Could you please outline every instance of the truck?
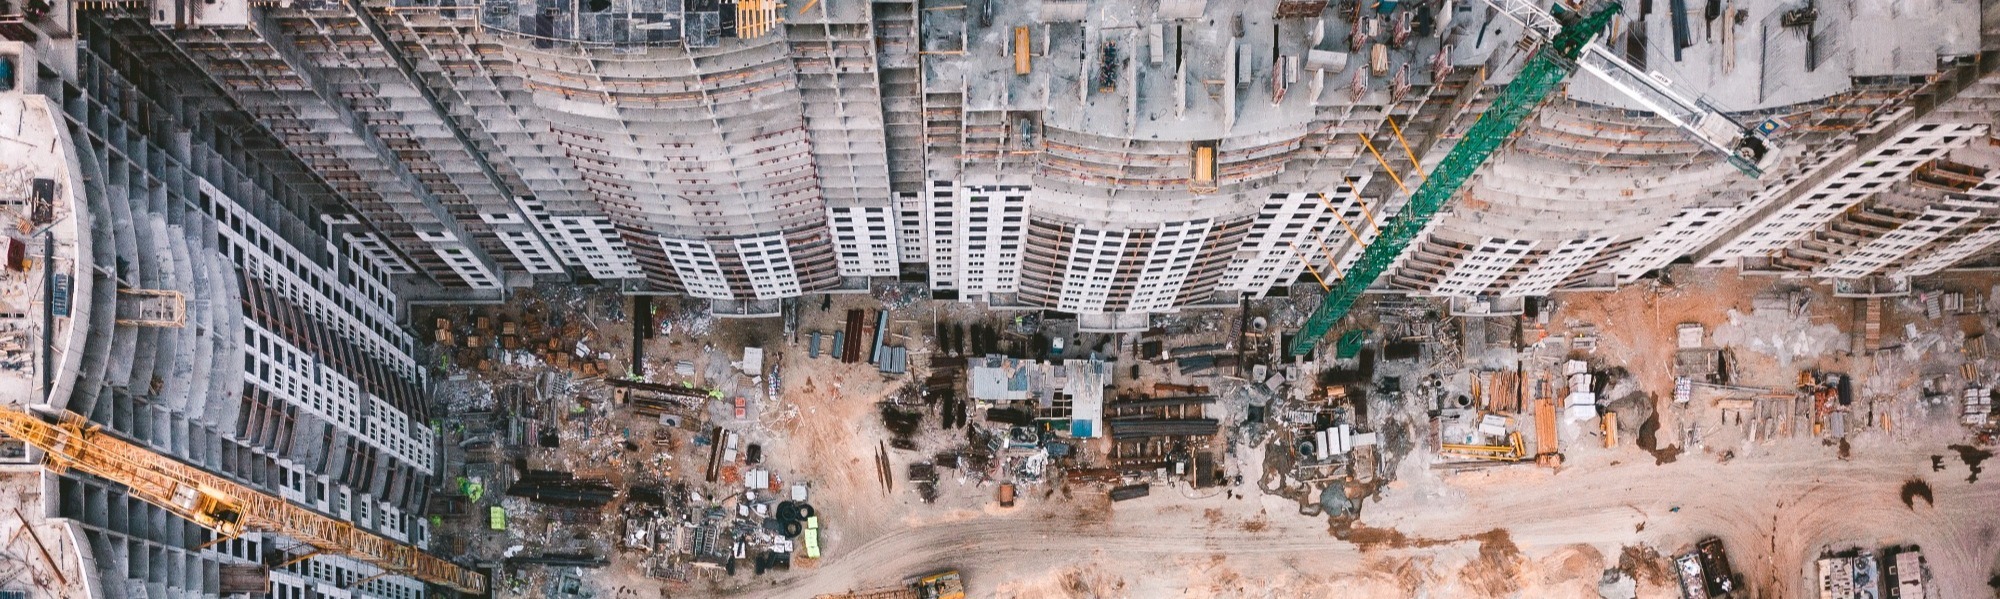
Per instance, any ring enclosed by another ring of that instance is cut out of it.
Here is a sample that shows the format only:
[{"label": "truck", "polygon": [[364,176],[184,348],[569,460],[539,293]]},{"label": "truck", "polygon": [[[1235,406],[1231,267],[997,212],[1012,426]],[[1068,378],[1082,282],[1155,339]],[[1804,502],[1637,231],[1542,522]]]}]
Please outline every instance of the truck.
[{"label": "truck", "polygon": [[1703,571],[1697,553],[1691,552],[1674,559],[1675,568],[1679,585],[1683,595],[1687,599],[1709,599],[1703,580]]},{"label": "truck", "polygon": [[1697,544],[1697,550],[1705,578],[1706,590],[1711,598],[1718,599],[1733,597],[1737,587],[1736,577],[1720,539],[1711,537]]},{"label": "truck", "polygon": [[1695,549],[1676,557],[1674,561],[1683,596],[1689,599],[1728,599],[1734,596],[1737,589],[1736,578],[1720,539],[1711,537],[1698,543]]},{"label": "truck", "polygon": [[966,599],[966,594],[961,576],[957,570],[946,570],[916,578],[902,586],[817,595],[814,599]]}]

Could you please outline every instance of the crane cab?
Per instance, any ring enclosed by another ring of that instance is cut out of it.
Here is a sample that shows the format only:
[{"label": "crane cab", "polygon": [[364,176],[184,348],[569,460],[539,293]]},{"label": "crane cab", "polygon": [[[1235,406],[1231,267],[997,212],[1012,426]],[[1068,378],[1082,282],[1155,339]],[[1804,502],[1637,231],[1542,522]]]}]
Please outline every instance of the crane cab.
[{"label": "crane cab", "polygon": [[244,512],[243,506],[219,490],[200,485],[177,484],[171,499],[173,505],[201,525],[216,531],[224,537],[233,537],[242,534],[242,519]]}]

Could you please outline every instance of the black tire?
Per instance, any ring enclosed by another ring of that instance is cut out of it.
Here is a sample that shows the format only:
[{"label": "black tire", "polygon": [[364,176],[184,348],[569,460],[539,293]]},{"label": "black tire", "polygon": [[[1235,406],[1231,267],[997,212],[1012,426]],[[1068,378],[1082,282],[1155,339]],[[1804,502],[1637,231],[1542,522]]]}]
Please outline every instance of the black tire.
[{"label": "black tire", "polygon": [[811,518],[816,514],[816,510],[811,505],[804,503],[800,503],[795,506],[795,512],[797,519],[802,521]]},{"label": "black tire", "polygon": [[782,521],[791,522],[801,520],[797,510],[797,504],[790,501],[783,501],[778,504],[776,511],[776,517]]},{"label": "black tire", "polygon": [[788,521],[783,522],[783,534],[788,538],[794,538],[802,534],[804,527],[803,523],[796,521]]}]

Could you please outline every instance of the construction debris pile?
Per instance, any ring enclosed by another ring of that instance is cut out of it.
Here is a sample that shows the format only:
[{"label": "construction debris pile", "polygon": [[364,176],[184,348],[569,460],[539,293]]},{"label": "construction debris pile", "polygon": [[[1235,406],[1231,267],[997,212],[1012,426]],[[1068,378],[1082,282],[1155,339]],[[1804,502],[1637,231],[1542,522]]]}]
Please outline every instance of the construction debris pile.
[{"label": "construction debris pile", "polygon": [[811,483],[788,475],[785,465],[767,463],[762,441],[772,436],[771,424],[795,415],[779,398],[779,368],[754,341],[718,347],[708,335],[718,326],[698,310],[636,298],[546,290],[495,306],[419,308],[437,326],[440,416],[432,425],[441,433],[448,484],[431,498],[432,530],[440,550],[469,562],[501,566],[497,587],[503,596],[583,597],[615,588],[690,584],[705,577],[733,575],[743,566],[758,574],[818,558],[821,522],[810,502]]},{"label": "construction debris pile", "polygon": [[[687,585],[708,578],[811,567],[838,535],[813,500],[823,492],[777,452],[806,426],[834,431],[827,443],[851,443],[860,460],[872,456],[874,480],[819,498],[823,505],[876,502],[964,507],[1094,497],[1111,505],[1181,488],[1181,493],[1243,493],[1247,477],[1264,493],[1296,501],[1302,515],[1330,518],[1340,536],[1410,458],[1437,476],[1499,468],[1562,468],[1566,457],[1634,443],[1663,463],[1689,452],[1713,452],[1721,462],[1761,444],[1807,434],[1825,438],[1845,458],[1852,435],[1945,418],[1990,436],[1999,384],[1986,347],[1984,303],[1958,292],[1924,291],[1912,298],[1854,297],[1855,337],[1826,331],[1826,311],[1850,306],[1788,288],[1745,298],[1751,310],[1656,324],[1667,333],[1635,345],[1630,334],[1567,315],[1595,310],[1583,299],[1474,302],[1409,298],[1373,300],[1312,356],[1292,357],[1285,333],[1304,312],[1282,301],[1248,303],[1227,318],[1156,315],[1106,330],[1056,313],[997,314],[965,305],[860,297],[787,303],[781,321],[717,320],[683,304],[550,292],[496,307],[428,309],[425,322],[437,322],[440,418],[448,485],[432,497],[434,539],[445,552],[502,568],[501,592],[572,598],[623,584]],[[1677,560],[1687,597],[1726,595],[1735,583],[1719,543],[1704,542]],[[1880,574],[1848,556],[1823,562],[1829,580],[1866,581]],[[639,321],[628,328],[596,326],[629,311]]]},{"label": "construction debris pile", "polygon": [[596,345],[600,323],[607,327],[622,326],[626,316],[619,302],[580,295],[572,288],[555,286],[524,289],[510,305],[450,306],[424,309],[431,317],[416,321],[428,327],[439,369],[488,373],[500,369],[531,369],[546,364],[584,378],[605,375],[611,355]]}]

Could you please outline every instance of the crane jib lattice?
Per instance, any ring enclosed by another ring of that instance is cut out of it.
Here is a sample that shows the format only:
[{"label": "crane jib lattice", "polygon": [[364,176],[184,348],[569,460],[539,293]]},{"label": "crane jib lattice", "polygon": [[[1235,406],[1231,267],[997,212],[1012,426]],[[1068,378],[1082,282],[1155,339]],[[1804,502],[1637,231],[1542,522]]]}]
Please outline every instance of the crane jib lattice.
[{"label": "crane jib lattice", "polygon": [[232,537],[251,530],[275,532],[308,544],[318,551],[348,556],[392,572],[472,594],[485,594],[488,580],[483,574],[341,521],[114,437],[80,415],[62,411],[54,423],[19,407],[0,407],[0,432],[44,451],[43,466],[58,473],[70,470],[90,474],[124,486],[130,494],[216,532],[219,538]]},{"label": "crane jib lattice", "polygon": [[1603,31],[1622,7],[1610,2],[1587,16],[1556,5],[1550,9],[1565,25],[1534,54],[1491,107],[1478,120],[1411,197],[1403,209],[1384,224],[1376,240],[1367,247],[1345,278],[1332,287],[1302,326],[1290,349],[1294,355],[1307,355],[1339,319],[1343,317],[1372,282],[1385,272],[1438,212],[1442,210],[1475,171],[1501,147],[1527,117],[1577,68],[1575,61],[1588,43]]}]

